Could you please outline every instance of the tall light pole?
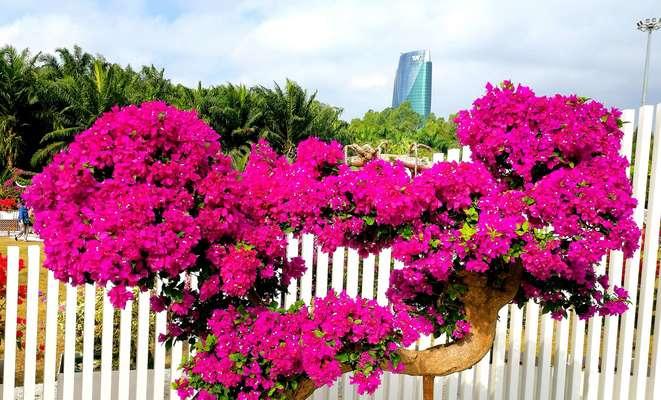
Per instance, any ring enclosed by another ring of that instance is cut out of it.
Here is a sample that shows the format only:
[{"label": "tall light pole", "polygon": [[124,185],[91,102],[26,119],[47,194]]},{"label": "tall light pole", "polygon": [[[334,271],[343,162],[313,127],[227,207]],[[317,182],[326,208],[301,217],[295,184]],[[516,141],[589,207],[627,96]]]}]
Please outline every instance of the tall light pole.
[{"label": "tall light pole", "polygon": [[637,22],[637,29],[643,32],[647,32],[647,41],[645,62],[643,80],[643,84],[641,101],[641,105],[645,105],[648,80],[649,64],[650,56],[651,42],[652,32],[661,28],[661,18],[647,18]]}]

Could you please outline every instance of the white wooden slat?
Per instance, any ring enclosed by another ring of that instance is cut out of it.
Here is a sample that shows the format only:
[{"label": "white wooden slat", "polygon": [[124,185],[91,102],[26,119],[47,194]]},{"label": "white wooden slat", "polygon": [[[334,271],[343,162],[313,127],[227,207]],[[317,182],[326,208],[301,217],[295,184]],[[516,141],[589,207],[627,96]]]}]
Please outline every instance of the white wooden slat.
[{"label": "white wooden slat", "polygon": [[57,342],[58,315],[59,299],[59,281],[55,279],[54,275],[52,271],[48,271],[48,283],[46,307],[45,342],[44,357],[44,371],[43,388],[44,386],[43,400],[55,400],[55,387]]},{"label": "white wooden slat", "polygon": [[[345,249],[342,247],[338,247],[334,252],[332,258],[332,280],[331,282],[333,291],[338,295],[343,289],[344,275]],[[339,378],[328,390],[328,399],[339,399],[340,386],[343,386],[343,378]]]},{"label": "white wooden slat", "polygon": [[312,297],[312,284],[314,256],[314,237],[309,234],[304,234],[302,238],[302,256],[305,262],[306,270],[301,279],[301,298],[306,304],[310,304]]},{"label": "white wooden slat", "polygon": [[511,316],[509,333],[510,345],[508,356],[508,368],[509,372],[507,389],[508,397],[511,399],[519,399],[520,383],[521,336],[523,316],[523,310],[516,305],[512,304],[510,307],[510,312]]},{"label": "white wooden slat", "polygon": [[462,148],[461,161],[467,162],[471,161],[471,156],[472,154],[469,146],[463,146]]},{"label": "white wooden slat", "polygon": [[72,399],[74,394],[75,349],[76,327],[77,290],[75,286],[68,284],[66,286],[65,326],[64,353],[64,367],[62,387],[63,398],[68,399]]},{"label": "white wooden slat", "polygon": [[359,264],[360,260],[358,252],[354,249],[348,249],[347,266],[347,285],[346,290],[348,295],[355,298],[358,294],[359,280]]},{"label": "white wooden slat", "polygon": [[561,400],[565,398],[565,394],[567,370],[569,339],[569,318],[563,318],[563,319],[555,323],[557,332],[556,349],[556,364],[554,372],[553,387],[553,395],[555,400]]},{"label": "white wooden slat", "polygon": [[584,349],[585,327],[585,321],[580,319],[575,313],[572,313],[571,346],[571,354],[569,361],[568,371],[570,380],[567,386],[570,392],[566,395],[566,399],[580,399],[582,392],[582,381],[583,365]]},{"label": "white wooden slat", "polygon": [[[182,359],[183,346],[181,341],[176,341],[178,342],[174,343],[171,349],[171,363],[170,376],[171,382],[174,382],[181,377],[181,371],[179,367],[181,363]],[[176,390],[172,389],[170,391],[170,400],[180,400]]]},{"label": "white wooden slat", "polygon": [[391,249],[387,248],[382,250],[379,255],[378,262],[377,292],[377,300],[378,304],[384,306],[388,304],[388,300],[386,295],[389,284],[390,275],[391,259]]},{"label": "white wooden slat", "polygon": [[94,333],[96,297],[96,287],[92,284],[86,284],[84,287],[84,304],[83,327],[83,355],[82,392],[82,396],[83,400],[91,400],[95,397],[94,393],[93,376],[94,344],[95,333]]},{"label": "white wooden slat", "polygon": [[[157,313],[155,317],[154,336],[154,379],[153,400],[163,400],[165,396],[165,389],[164,385],[165,379],[165,359],[166,347],[159,339],[161,335],[166,333],[167,314],[165,310]],[[156,283],[156,293],[160,293],[160,288],[162,283],[159,279]]]},{"label": "white wooden slat", "polygon": [[536,399],[541,400],[550,400],[552,392],[551,383],[551,378],[553,335],[554,324],[550,314],[546,313],[541,318],[540,349],[540,360],[538,368],[539,372],[538,383],[539,390]]},{"label": "white wooden slat", "polygon": [[475,368],[475,373],[474,394],[475,398],[479,400],[486,400],[488,397],[489,377],[490,373],[490,363],[491,351],[489,351],[477,364]]},{"label": "white wooden slat", "polygon": [[328,273],[329,255],[322,251],[321,247],[317,247],[317,263],[316,267],[317,272],[316,277],[316,286],[315,293],[316,297],[325,297],[327,293],[328,289]]},{"label": "white wooden slat", "polygon": [[[357,250],[349,248],[347,258],[347,284],[346,291],[349,296],[354,298],[358,296],[359,280],[359,268],[360,258]],[[345,374],[343,377],[343,399],[350,400],[359,398],[357,397],[355,387],[349,383],[349,374]]]},{"label": "white wooden slat", "polygon": [[135,400],[147,400],[147,392],[148,378],[147,367],[149,343],[149,334],[150,322],[149,318],[150,304],[150,294],[147,290],[139,293],[138,300],[138,323],[137,342],[136,375]]},{"label": "white wooden slat", "polygon": [[[584,398],[588,400],[596,400],[599,392],[599,357],[601,341],[601,337],[602,317],[596,314],[588,321],[588,330],[585,379],[584,388],[585,386],[585,394]],[[605,275],[606,258],[604,257],[595,269],[597,276]]]},{"label": "white wooden slat", "polygon": [[31,400],[35,398],[36,365],[37,345],[37,334],[39,294],[40,247],[32,245],[28,247],[28,270],[27,283],[26,306],[25,344],[24,351],[24,390],[23,399],[27,400]]},{"label": "white wooden slat", "polygon": [[332,258],[332,289],[337,293],[343,290],[344,274],[345,250],[343,247],[338,247],[334,252]]},{"label": "white wooden slat", "polygon": [[387,400],[401,400],[402,396],[402,386],[404,375],[400,374],[390,374],[389,376],[387,390]]},{"label": "white wooden slat", "polygon": [[447,392],[447,399],[454,400],[458,399],[459,379],[459,374],[455,373],[445,377],[444,387]]},{"label": "white wooden slat", "polygon": [[114,318],[115,310],[109,299],[108,292],[110,284],[103,291],[103,305],[102,326],[101,353],[100,396],[101,400],[111,400],[112,382],[112,362],[114,334],[113,330],[114,326]]},{"label": "white wooden slat", "polygon": [[130,364],[132,340],[131,333],[131,324],[132,316],[133,300],[129,300],[120,312],[119,352],[119,368],[117,388],[118,388],[118,399],[125,399],[129,398],[130,380]]},{"label": "white wooden slat", "polygon": [[452,149],[449,149],[448,152],[447,157],[447,161],[459,161],[460,159],[460,149],[456,148]]},{"label": "white wooden slat", "polygon": [[[321,250],[321,247],[317,247],[316,280],[315,296],[319,298],[325,297],[327,293],[328,281],[328,269],[329,255]],[[329,400],[329,386],[325,386],[314,391],[313,400]]]},{"label": "white wooden slat", "polygon": [[[615,367],[617,360],[617,351],[620,316],[612,316],[605,319],[604,326],[604,346],[602,346],[602,365],[600,377],[599,394],[599,399],[608,399],[613,392],[613,388],[615,384]],[[633,133],[634,132],[635,110],[623,110],[621,119],[624,123],[622,129],[623,134],[622,145],[620,151],[621,155],[627,158],[631,163],[632,157]],[[619,251],[612,251],[610,255],[608,272],[610,284],[614,286],[622,286],[622,270],[624,261],[623,252]],[[630,176],[630,167],[627,170],[627,176]]]},{"label": "white wooden slat", "polygon": [[526,305],[526,318],[524,338],[523,378],[522,384],[523,386],[523,398],[526,400],[533,400],[535,395],[536,361],[536,354],[538,330],[539,312],[539,305],[530,299]]},{"label": "white wooden slat", "polygon": [[[643,252],[643,263],[639,297],[637,326],[636,330],[635,351],[632,386],[634,390],[634,398],[644,398],[646,392],[648,371],[652,315],[654,302],[654,290],[657,274],[657,265],[659,245],[659,233],[661,217],[661,124],[661,109],[657,114],[657,126],[655,130],[653,139],[654,145],[652,157],[652,172],[649,187],[648,209],[645,224],[645,240]],[[652,114],[652,107],[648,106],[648,112]]]},{"label": "white wooden slat", "polygon": [[421,385],[421,378],[407,375],[403,375],[402,384],[402,394],[408,399],[412,399],[416,400],[420,398],[420,392],[419,388]]},{"label": "white wooden slat", "polygon": [[493,362],[490,373],[491,371],[489,390],[489,397],[495,400],[502,400],[504,397],[505,381],[506,383],[505,366],[506,340],[507,336],[507,326],[509,314],[509,306],[504,306],[499,310],[493,347],[492,352],[493,358]]},{"label": "white wooden slat", "polygon": [[16,341],[18,294],[18,284],[19,276],[18,272],[19,264],[19,247],[12,246],[7,248],[7,277],[5,297],[5,312],[4,345],[3,399],[14,399],[15,379]]},{"label": "white wooden slat", "polygon": [[476,366],[470,368],[461,372],[459,375],[461,399],[464,400],[464,399],[468,400],[473,399],[473,390],[474,390]]},{"label": "white wooden slat", "polygon": [[[654,331],[655,333],[652,346],[652,362],[650,374],[651,382],[650,389],[651,399],[657,399],[661,398],[661,343],[659,337],[661,337],[661,309],[661,279],[659,279],[657,288]],[[661,133],[661,102],[656,107],[655,139],[655,143],[659,143],[656,139]],[[657,175],[661,174],[658,167],[653,167],[653,169]],[[655,243],[658,247],[658,238]]]},{"label": "white wooden slat", "polygon": [[[661,307],[661,279],[659,279],[657,288],[654,331],[655,331],[652,348],[652,362],[650,374],[651,383],[650,392],[650,398],[655,399],[661,398]],[[661,133],[661,102],[656,107],[655,142],[657,147],[661,147],[659,144],[658,138]],[[655,175],[661,175],[661,171],[659,171],[659,165],[655,163],[653,169]],[[658,217],[652,215],[647,219],[654,219],[658,224]],[[650,239],[658,248],[658,238],[656,240]],[[653,178],[652,182],[657,182],[658,177],[655,179]],[[658,191],[659,187],[655,186],[654,191]],[[654,270],[656,265],[654,264],[651,269]],[[657,227],[656,232],[658,236],[659,230]],[[658,208],[658,204],[651,203]],[[655,149],[654,154],[659,155]],[[655,258],[659,254],[655,254]],[[650,192],[653,192],[650,187]]]},{"label": "white wooden slat", "polygon": [[[297,301],[297,280],[293,279],[289,284],[287,293],[285,295],[285,303],[284,301],[285,308],[289,308],[292,305]],[[290,235],[288,240],[287,251],[287,258],[291,259],[298,256],[298,251],[299,243],[298,239]]]},{"label": "white wooden slat", "polygon": [[444,161],[445,157],[445,154],[443,153],[434,153],[432,156],[432,162],[435,163]]},{"label": "white wooden slat", "polygon": [[[638,122],[633,182],[633,196],[639,200],[634,212],[634,218],[639,227],[643,226],[645,202],[640,200],[645,198],[651,138],[652,118],[652,110],[651,106],[640,107]],[[631,367],[633,355],[633,343],[636,320],[636,312],[627,312],[621,316],[621,327],[620,340],[618,348],[617,376],[613,398],[628,398],[631,387],[630,380]],[[624,286],[629,293],[631,304],[637,304],[640,255],[640,249],[635,251],[632,257],[626,261]]]},{"label": "white wooden slat", "polygon": [[368,299],[374,299],[374,284],[375,262],[375,257],[372,253],[369,256],[363,259],[362,278],[362,290],[361,297]]},{"label": "white wooden slat", "polygon": [[[615,382],[615,369],[617,354],[617,347],[619,316],[610,316],[604,319],[604,329],[603,338],[604,342],[601,355],[602,362],[600,375],[599,392],[599,399],[607,399],[611,396]],[[624,262],[623,253],[620,251],[614,251],[610,253],[608,273],[609,281],[612,286],[621,286],[622,282],[622,270]]]}]

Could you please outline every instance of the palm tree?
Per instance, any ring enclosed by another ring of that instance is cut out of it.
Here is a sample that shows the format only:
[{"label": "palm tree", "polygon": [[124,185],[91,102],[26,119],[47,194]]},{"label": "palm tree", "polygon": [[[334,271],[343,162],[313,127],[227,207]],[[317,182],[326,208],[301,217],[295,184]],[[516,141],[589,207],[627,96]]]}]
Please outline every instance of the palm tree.
[{"label": "palm tree", "polygon": [[[68,56],[62,56],[68,52],[58,52],[63,60],[58,64],[48,64],[52,67],[60,69],[53,74],[61,76],[48,84],[48,91],[56,105],[53,117],[54,129],[43,136],[41,141],[42,147],[34,153],[31,161],[34,166],[42,165],[50,160],[52,156],[63,149],[72,141],[75,134],[87,128],[104,112],[116,105],[124,105],[129,104],[128,88],[135,74],[124,70],[116,64],[111,64],[100,58],[94,59],[88,67],[76,58],[70,61]],[[74,66],[68,65],[72,61]]]},{"label": "palm tree", "polygon": [[39,55],[32,56],[27,49],[19,52],[13,47],[7,46],[0,49],[0,155],[4,161],[4,166],[8,169],[14,168],[24,152],[26,141],[30,142],[36,140],[29,129],[34,125],[40,114],[38,98],[38,86],[36,70],[36,65]]},{"label": "palm tree", "polygon": [[269,141],[275,150],[292,157],[297,143],[313,134],[312,130],[316,115],[315,108],[316,91],[310,94],[293,81],[287,80],[284,90],[276,83],[273,90],[259,85],[255,90],[258,96],[260,104],[264,114],[265,128],[263,134]]},{"label": "palm tree", "polygon": [[195,107],[202,118],[206,120],[221,136],[221,144],[224,151],[232,156],[235,166],[240,169],[244,166],[251,144],[256,142],[259,136],[259,132],[262,126],[263,114],[257,107],[256,98],[253,92],[244,85],[236,85],[229,84],[221,86],[213,87],[206,91]]}]

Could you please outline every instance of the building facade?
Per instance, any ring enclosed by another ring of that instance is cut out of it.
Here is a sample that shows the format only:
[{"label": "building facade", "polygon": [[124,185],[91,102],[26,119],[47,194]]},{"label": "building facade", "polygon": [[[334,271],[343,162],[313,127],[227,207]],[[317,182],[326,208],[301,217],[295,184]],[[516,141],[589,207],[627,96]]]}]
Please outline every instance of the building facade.
[{"label": "building facade", "polygon": [[429,50],[419,50],[401,54],[394,84],[392,106],[396,107],[405,101],[409,101],[413,109],[425,118],[429,115],[431,107],[432,64]]}]

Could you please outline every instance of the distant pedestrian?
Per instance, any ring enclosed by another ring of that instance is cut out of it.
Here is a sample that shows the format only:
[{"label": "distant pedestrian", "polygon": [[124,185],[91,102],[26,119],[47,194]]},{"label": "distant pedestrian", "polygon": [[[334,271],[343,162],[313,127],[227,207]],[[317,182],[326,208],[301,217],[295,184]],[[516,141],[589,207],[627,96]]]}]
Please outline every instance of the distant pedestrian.
[{"label": "distant pedestrian", "polygon": [[30,220],[29,211],[27,207],[22,200],[19,200],[18,219],[20,229],[19,233],[15,236],[15,240],[17,240],[21,237],[23,237],[25,241],[28,241],[28,236],[30,224]]}]

